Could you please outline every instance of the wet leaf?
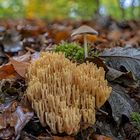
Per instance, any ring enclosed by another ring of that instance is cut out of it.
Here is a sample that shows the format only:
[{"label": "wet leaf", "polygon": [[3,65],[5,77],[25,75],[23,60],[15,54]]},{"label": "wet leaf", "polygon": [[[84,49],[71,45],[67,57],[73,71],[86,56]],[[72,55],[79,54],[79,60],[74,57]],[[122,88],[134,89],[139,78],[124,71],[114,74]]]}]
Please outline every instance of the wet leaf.
[{"label": "wet leaf", "polygon": [[108,65],[113,68],[119,70],[123,72],[131,71],[132,73],[136,78],[140,80],[140,48],[134,48],[130,46],[127,46],[123,48],[119,47],[111,49],[108,49],[104,50],[102,54],[101,55],[105,60],[107,64]]},{"label": "wet leaf", "polygon": [[112,91],[111,95],[108,100],[112,110],[112,115],[114,119],[117,123],[118,124],[120,124],[121,117],[122,115],[126,115],[128,118],[132,112],[137,111],[139,110],[139,106],[136,102],[136,101],[130,98],[128,94],[128,91],[124,88],[118,85],[114,84],[112,84]]},{"label": "wet leaf", "polygon": [[125,72],[127,73],[119,71],[110,67],[108,67],[109,71],[108,70],[107,77],[108,81],[114,81],[119,78],[122,77],[127,77],[129,81],[130,79],[133,80],[134,80],[134,78],[131,72]]},{"label": "wet leaf", "polygon": [[122,72],[117,70],[110,67],[106,67],[108,68],[108,72],[106,73],[106,77],[108,81],[115,83],[117,83],[123,86],[128,87],[133,87],[134,89],[138,88],[138,84],[133,74],[131,73],[133,72]]},{"label": "wet leaf", "polygon": [[104,64],[103,60],[98,57],[94,56],[95,57],[88,57],[84,60],[87,61],[95,63],[98,67],[103,67],[106,72],[110,71],[109,70],[105,63]]},{"label": "wet leaf", "polygon": [[[118,128],[116,124],[115,122],[114,124],[114,120],[111,120],[111,115],[109,114],[108,118],[105,120],[99,121],[97,120],[95,125],[97,129],[96,129],[99,133],[100,135],[100,133],[105,136],[107,136],[113,139],[114,140],[120,140],[120,138],[122,138],[118,133]],[[96,133],[95,134],[96,136]]]}]

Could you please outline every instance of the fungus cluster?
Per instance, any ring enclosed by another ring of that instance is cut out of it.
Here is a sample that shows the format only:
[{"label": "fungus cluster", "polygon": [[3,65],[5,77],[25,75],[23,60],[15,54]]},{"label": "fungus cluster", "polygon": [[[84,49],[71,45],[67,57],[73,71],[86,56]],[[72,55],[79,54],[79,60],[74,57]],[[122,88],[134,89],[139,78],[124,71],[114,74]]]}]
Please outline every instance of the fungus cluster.
[{"label": "fungus cluster", "polygon": [[33,62],[30,66],[28,70],[27,79],[28,80],[27,97],[40,120],[41,124],[44,126],[48,125],[54,134],[58,133],[62,133],[64,132],[70,135],[75,134],[79,131],[81,122],[87,127],[93,125],[95,122],[95,108],[100,108],[105,102],[109,96],[111,92],[111,88],[107,86],[107,82],[104,78],[105,73],[103,68],[97,68],[94,64],[90,63],[85,63],[78,65],[75,63],[73,63],[62,54],[54,53],[47,53],[45,52],[41,54],[40,58]]}]

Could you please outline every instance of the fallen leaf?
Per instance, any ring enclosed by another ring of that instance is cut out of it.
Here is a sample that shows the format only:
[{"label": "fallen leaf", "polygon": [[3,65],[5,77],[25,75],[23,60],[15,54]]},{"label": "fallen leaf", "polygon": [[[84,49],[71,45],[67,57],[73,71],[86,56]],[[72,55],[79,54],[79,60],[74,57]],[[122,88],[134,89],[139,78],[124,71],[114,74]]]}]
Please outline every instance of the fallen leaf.
[{"label": "fallen leaf", "polygon": [[104,58],[108,66],[112,67],[113,68],[123,72],[127,72],[131,71],[134,76],[139,80],[140,80],[140,48],[135,48],[130,46],[126,46],[123,48],[119,47],[111,49],[107,49],[103,51],[103,53],[99,56],[102,58]]},{"label": "fallen leaf", "polygon": [[0,139],[3,140],[14,140],[14,128],[6,128],[8,129],[4,129],[0,130]]},{"label": "fallen leaf", "polygon": [[21,56],[17,56],[12,58],[13,57],[9,57],[9,63],[8,63],[4,65],[0,66],[0,79],[7,79],[18,77],[20,75],[21,77],[25,77],[26,70],[29,65],[30,60],[31,62],[31,57],[32,57],[30,53],[31,52],[27,52],[27,53]]},{"label": "fallen leaf", "polygon": [[111,138],[106,136],[100,135],[95,134],[92,139],[93,140],[114,140]]},{"label": "fallen leaf", "polygon": [[53,140],[75,140],[75,138],[70,136],[61,137],[55,136],[53,136]]},{"label": "fallen leaf", "polygon": [[103,67],[105,71],[106,72],[110,71],[109,70],[105,63],[104,64],[103,60],[98,57],[94,56],[95,57],[89,57],[85,58],[85,61],[92,62],[98,66],[99,67]]},{"label": "fallen leaf", "polygon": [[117,83],[126,87],[133,87],[137,88],[138,86],[137,82],[135,78],[132,73],[133,72],[122,72],[117,70],[110,67],[106,67],[108,68],[108,72],[106,74],[106,79],[111,82]]},{"label": "fallen leaf", "polygon": [[16,59],[10,58],[9,59],[15,70],[21,77],[25,77],[25,74],[27,69],[29,65],[29,63],[25,62],[21,62],[14,60]]},{"label": "fallen leaf", "polygon": [[55,33],[53,37],[54,37],[55,42],[58,43],[63,40],[65,40],[69,37],[69,33],[65,31],[60,31],[56,33]]},{"label": "fallen leaf", "polygon": [[122,34],[121,33],[119,30],[113,30],[115,31],[111,31],[108,35],[108,39],[113,40],[119,40]]},{"label": "fallen leaf", "polygon": [[29,50],[28,52],[23,55],[19,56],[13,57],[14,60],[21,62],[29,62],[31,59],[31,54]]},{"label": "fallen leaf", "polygon": [[52,37],[55,43],[60,43],[61,41],[65,41],[69,38],[71,30],[72,29],[71,26],[68,27],[57,24],[54,24],[49,32],[49,37],[50,35],[51,39]]},{"label": "fallen leaf", "polygon": [[4,65],[0,67],[0,79],[9,79],[7,78],[11,79],[9,78],[14,78],[18,75],[15,70],[12,64],[6,64],[8,65]]},{"label": "fallen leaf", "polygon": [[122,76],[125,76],[129,78],[127,79],[131,79],[134,80],[133,76],[132,76],[131,72],[125,72],[127,73],[119,71],[110,67],[108,67],[109,71],[107,73],[107,80],[110,81],[114,81]]},{"label": "fallen leaf", "polygon": [[121,119],[122,115],[126,115],[128,118],[132,112],[137,111],[139,110],[139,106],[136,101],[131,98],[128,94],[128,93],[127,89],[126,89],[119,85],[115,84],[111,84],[112,90],[112,92],[108,100],[109,103],[111,107],[112,111],[112,115],[114,119],[117,123],[118,124],[120,124]]},{"label": "fallen leaf", "polygon": [[26,69],[28,68],[29,64],[29,63],[31,60],[31,53],[28,51],[27,53],[21,56],[17,56],[12,58],[12,57],[9,58],[10,62],[13,66],[15,70],[21,77],[25,77]]},{"label": "fallen leaf", "polygon": [[1,111],[0,116],[0,139],[8,139],[10,140],[11,137],[11,140],[13,136],[15,136],[19,135],[21,131],[23,128],[32,117],[33,115],[33,113],[31,112],[26,108],[18,104],[18,102],[14,101],[13,102],[7,105],[2,104],[0,107],[0,113]]}]

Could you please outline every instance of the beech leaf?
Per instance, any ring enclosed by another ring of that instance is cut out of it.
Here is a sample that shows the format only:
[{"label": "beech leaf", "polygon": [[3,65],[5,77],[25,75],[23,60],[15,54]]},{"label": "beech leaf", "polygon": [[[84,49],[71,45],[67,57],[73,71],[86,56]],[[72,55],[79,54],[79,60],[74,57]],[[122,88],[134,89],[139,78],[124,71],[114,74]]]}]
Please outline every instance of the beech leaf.
[{"label": "beech leaf", "polygon": [[8,65],[1,66],[0,69],[0,80],[3,79],[14,78],[17,74],[15,70],[14,69],[13,65],[12,64],[8,64]]},{"label": "beech leaf", "polygon": [[140,48],[136,48],[129,46],[125,46],[124,48],[120,47],[115,48],[111,49],[107,49],[103,51],[103,53],[99,56],[103,58],[104,58],[107,64],[108,65],[113,68],[119,70],[123,72],[127,72],[131,71],[134,76],[139,80],[140,80]]},{"label": "beech leaf", "polygon": [[14,60],[16,59],[10,58],[9,59],[15,70],[21,77],[25,77],[25,74],[27,69],[29,65],[29,63],[25,62],[21,62]]}]

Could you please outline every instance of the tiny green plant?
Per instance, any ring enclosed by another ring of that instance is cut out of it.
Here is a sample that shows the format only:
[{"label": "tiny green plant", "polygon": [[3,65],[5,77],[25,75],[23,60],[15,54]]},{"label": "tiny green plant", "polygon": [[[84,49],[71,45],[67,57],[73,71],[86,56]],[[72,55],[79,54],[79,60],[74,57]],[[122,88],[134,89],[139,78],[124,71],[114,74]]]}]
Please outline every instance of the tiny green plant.
[{"label": "tiny green plant", "polygon": [[65,54],[65,57],[75,62],[83,62],[84,60],[84,48],[83,48],[79,45],[75,43],[69,43],[63,42],[65,43],[62,43],[58,45],[56,45],[54,51],[57,52],[61,52]]},{"label": "tiny green plant", "polygon": [[132,124],[139,130],[140,133],[140,113],[136,112],[133,112],[131,115],[131,120]]}]

